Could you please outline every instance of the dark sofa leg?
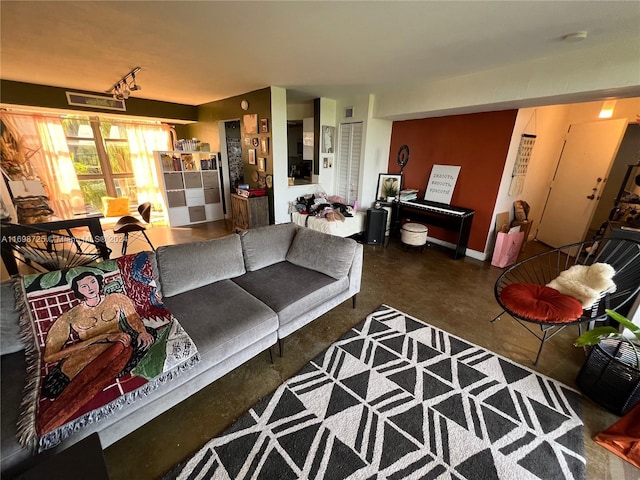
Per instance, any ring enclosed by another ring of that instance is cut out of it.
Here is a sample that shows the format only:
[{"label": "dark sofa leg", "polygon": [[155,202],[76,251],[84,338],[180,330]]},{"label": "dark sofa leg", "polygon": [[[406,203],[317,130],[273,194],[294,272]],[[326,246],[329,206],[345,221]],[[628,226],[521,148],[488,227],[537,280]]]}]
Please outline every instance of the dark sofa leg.
[{"label": "dark sofa leg", "polygon": [[356,307],[356,299],[357,295],[354,295],[352,298],[352,308],[355,309]]},{"label": "dark sofa leg", "polygon": [[278,339],[278,344],[280,357],[283,357],[284,350],[283,349],[283,342],[281,338]]},{"label": "dark sofa leg", "polygon": [[273,349],[271,345],[269,348],[269,350],[270,360],[272,364],[274,364]]}]

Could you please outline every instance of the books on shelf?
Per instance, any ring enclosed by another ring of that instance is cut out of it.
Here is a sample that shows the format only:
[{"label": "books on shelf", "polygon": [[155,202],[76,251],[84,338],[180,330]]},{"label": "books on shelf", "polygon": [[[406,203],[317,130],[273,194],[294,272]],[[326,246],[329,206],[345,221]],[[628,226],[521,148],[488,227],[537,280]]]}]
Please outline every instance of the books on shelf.
[{"label": "books on shelf", "polygon": [[407,201],[417,199],[418,189],[404,189],[400,191],[400,201]]}]

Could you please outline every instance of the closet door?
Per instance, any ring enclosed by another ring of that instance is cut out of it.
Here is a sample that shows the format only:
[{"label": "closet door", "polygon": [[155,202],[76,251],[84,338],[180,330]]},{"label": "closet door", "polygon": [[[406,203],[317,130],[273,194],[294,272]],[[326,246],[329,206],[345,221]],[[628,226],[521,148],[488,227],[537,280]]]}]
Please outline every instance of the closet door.
[{"label": "closet door", "polygon": [[358,196],[359,186],[363,122],[345,123],[340,125],[338,166],[337,194],[343,197],[347,204],[353,205]]}]

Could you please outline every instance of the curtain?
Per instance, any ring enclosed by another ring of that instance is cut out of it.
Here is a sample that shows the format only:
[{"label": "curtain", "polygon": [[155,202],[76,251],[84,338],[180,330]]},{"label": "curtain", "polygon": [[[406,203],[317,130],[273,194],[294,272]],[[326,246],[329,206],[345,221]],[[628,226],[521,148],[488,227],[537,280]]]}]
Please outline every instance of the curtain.
[{"label": "curtain", "polygon": [[165,211],[163,197],[158,183],[159,179],[154,156],[154,150],[171,150],[170,141],[170,127],[162,125],[125,124],[129,145],[134,178],[136,185],[138,203],[151,202],[155,210]]},{"label": "curtain", "polygon": [[58,204],[58,208],[71,208],[75,211],[84,210],[84,199],[75,172],[66,141],[64,130],[60,119],[55,117],[33,114],[23,114],[5,111],[0,111],[0,117],[10,133],[22,142],[27,149],[35,152],[30,159],[30,163],[37,177],[41,182],[48,197]]}]

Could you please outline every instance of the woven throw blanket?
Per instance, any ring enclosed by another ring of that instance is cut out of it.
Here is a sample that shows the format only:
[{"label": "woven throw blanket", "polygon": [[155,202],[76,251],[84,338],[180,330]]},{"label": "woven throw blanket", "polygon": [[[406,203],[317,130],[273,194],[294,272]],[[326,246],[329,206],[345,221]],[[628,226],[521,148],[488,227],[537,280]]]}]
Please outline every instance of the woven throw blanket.
[{"label": "woven throw blanket", "polygon": [[154,281],[152,267],[147,253],[143,252],[85,266],[23,277],[20,291],[23,310],[21,325],[26,344],[28,376],[18,428],[19,441],[26,447],[36,447],[41,450],[53,447],[83,426],[100,420],[141,396],[151,394],[156,387],[197,362],[199,358],[195,344],[161,300]]}]

